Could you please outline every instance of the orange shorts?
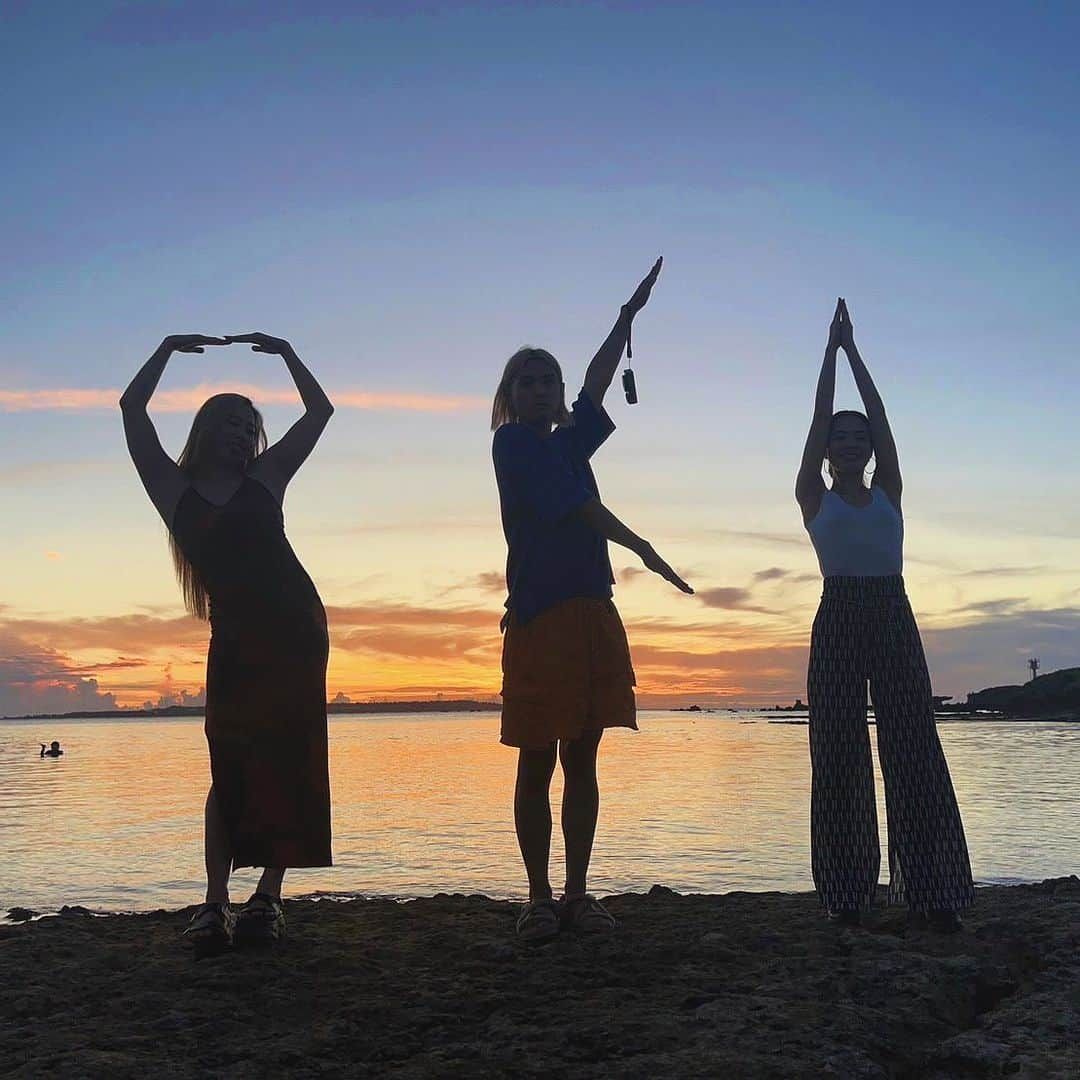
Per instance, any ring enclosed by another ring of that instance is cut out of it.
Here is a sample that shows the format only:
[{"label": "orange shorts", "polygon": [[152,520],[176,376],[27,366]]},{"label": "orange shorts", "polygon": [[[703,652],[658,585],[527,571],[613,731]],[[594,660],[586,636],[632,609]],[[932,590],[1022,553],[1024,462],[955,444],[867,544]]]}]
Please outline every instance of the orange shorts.
[{"label": "orange shorts", "polygon": [[578,739],[585,730],[624,726],[636,730],[635,678],[625,631],[613,601],[599,598],[573,598],[551,607],[521,627],[511,617],[503,642],[502,665],[503,669],[501,743],[521,748],[541,749],[555,741]]}]

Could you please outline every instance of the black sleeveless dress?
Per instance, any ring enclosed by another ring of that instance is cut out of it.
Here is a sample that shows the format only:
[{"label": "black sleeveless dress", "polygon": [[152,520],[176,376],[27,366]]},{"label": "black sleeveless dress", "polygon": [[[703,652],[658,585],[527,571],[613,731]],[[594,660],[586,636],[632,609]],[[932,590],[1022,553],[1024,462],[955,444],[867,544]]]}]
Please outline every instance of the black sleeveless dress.
[{"label": "black sleeveless dress", "polygon": [[325,612],[317,592],[286,538],[282,511],[271,492],[249,475],[226,505],[211,504],[190,486],[181,497],[174,516],[173,535],[205,586],[209,597],[211,631],[206,680],[206,735],[209,744],[213,785],[231,840],[234,867],[303,867],[332,865],[325,678],[329,647]]}]

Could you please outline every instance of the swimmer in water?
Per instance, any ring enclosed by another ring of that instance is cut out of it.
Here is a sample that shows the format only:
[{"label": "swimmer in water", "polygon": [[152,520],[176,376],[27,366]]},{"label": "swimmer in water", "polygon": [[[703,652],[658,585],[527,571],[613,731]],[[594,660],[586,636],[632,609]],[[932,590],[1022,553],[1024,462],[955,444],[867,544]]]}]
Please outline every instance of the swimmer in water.
[{"label": "swimmer in water", "polygon": [[44,743],[40,744],[41,749],[39,757],[43,758],[47,756],[55,758],[60,756],[65,752],[61,749],[60,742],[53,740],[48,749]]}]

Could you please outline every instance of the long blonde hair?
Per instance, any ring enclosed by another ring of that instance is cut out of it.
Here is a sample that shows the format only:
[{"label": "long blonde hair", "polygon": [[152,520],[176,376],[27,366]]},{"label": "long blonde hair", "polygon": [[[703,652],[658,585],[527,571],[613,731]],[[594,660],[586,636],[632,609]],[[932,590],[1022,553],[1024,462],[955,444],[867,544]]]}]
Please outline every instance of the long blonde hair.
[{"label": "long blonde hair", "polygon": [[[561,385],[564,381],[560,365],[552,354],[544,349],[528,346],[524,346],[516,351],[507,362],[494,398],[491,419],[491,430],[496,430],[505,423],[517,422],[518,418],[513,406],[512,397],[512,388],[514,382],[527,362],[531,360],[537,360],[550,366],[558,376]],[[558,426],[567,426],[571,419],[565,403],[565,387],[563,386],[560,403],[556,411],[555,421]]]},{"label": "long blonde hair", "polygon": [[[240,401],[252,409],[256,430],[256,456],[266,450],[267,442],[262,415],[247,396],[231,393],[221,393],[206,400],[196,413],[186,442],[177,460],[177,464],[183,474],[189,478],[194,475],[204,455],[207,436],[216,426],[220,414],[225,407]],[[186,609],[191,615],[206,621],[209,616],[209,601],[205,586],[194,567],[181,550],[171,530],[168,539],[170,551]],[[250,460],[244,462],[244,470],[250,465]]]}]

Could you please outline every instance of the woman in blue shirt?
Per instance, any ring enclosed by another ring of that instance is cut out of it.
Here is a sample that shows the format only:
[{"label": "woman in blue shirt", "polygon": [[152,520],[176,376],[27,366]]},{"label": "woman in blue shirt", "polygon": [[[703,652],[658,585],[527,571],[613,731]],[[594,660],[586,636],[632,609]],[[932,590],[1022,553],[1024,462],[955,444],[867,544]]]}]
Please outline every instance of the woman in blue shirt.
[{"label": "woman in blue shirt", "polygon": [[[602,404],[627,342],[632,318],[647,302],[663,262],[659,259],[620,313],[612,330],[589,365],[581,393],[568,412],[561,369],[551,352],[523,347],[508,361],[495,396],[492,417],[494,462],[508,553],[503,671],[501,741],[520,750],[514,804],[517,835],[529,881],[529,899],[517,922],[519,937],[537,942],[556,935],[561,924],[586,932],[607,932],[615,920],[585,888],[598,811],[596,755],[604,727],[636,727],[633,671],[626,636],[612,600],[613,577],[606,544],[609,539],[638,553],[646,566],[689,594],[692,590],[646,541],[634,534],[603,506],[590,465],[591,456],[615,429]],[[566,883],[562,900],[554,901],[548,871],[552,819],[548,792],[558,754],[565,775],[562,822],[566,851]]]}]

